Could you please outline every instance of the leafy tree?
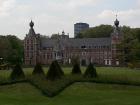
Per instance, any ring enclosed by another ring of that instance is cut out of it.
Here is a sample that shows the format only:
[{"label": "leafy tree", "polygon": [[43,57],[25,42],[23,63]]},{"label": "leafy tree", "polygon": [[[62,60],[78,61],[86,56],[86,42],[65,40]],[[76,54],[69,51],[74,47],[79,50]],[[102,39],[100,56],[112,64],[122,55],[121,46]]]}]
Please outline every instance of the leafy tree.
[{"label": "leafy tree", "polygon": [[7,61],[13,64],[16,63],[22,63],[23,55],[23,42],[15,36],[8,35],[7,38],[9,41],[11,45],[12,50],[10,54],[9,52],[9,56],[7,57]]},{"label": "leafy tree", "polygon": [[55,61],[55,64],[57,68],[60,73],[60,75],[64,76],[64,73],[58,62],[59,61]]},{"label": "leafy tree", "polygon": [[53,80],[51,81],[58,79],[60,79],[63,75],[64,77],[64,73],[61,68],[57,61],[53,61],[49,68],[47,75],[47,79],[49,80]]},{"label": "leafy tree", "polygon": [[136,34],[136,38],[137,36],[139,43],[140,41],[140,28],[135,28],[137,29],[134,29]]},{"label": "leafy tree", "polygon": [[45,75],[45,74],[41,65],[42,64],[37,63],[39,64],[36,64],[32,74],[35,75]]},{"label": "leafy tree", "polygon": [[1,49],[0,53],[0,57],[4,59],[4,61],[12,64],[21,63],[22,63],[23,55],[23,42],[15,36],[7,35],[9,36],[0,36],[0,49]]},{"label": "leafy tree", "polygon": [[2,60],[5,60],[10,52],[12,50],[11,45],[7,38],[4,36],[0,36],[0,57],[4,59]]},{"label": "leafy tree", "polygon": [[138,28],[132,28],[124,26],[123,25],[122,30],[123,40],[121,44],[120,45],[124,52],[122,56],[123,57],[125,62],[127,63],[125,64],[131,63],[140,62],[140,52],[139,54],[140,50],[140,44],[139,37],[138,39],[140,29]]},{"label": "leafy tree", "polygon": [[135,28],[137,29],[132,29],[133,33],[134,36],[132,37],[134,37],[132,41],[133,45],[132,46],[132,54],[134,54],[135,55],[134,60],[140,60],[140,40],[139,39],[140,35],[139,31],[140,33],[140,28]]},{"label": "leafy tree", "polygon": [[113,31],[113,27],[110,25],[99,25],[101,26],[97,26],[93,28],[91,28],[82,32],[77,35],[77,38],[95,38],[106,37],[110,37],[110,36]]},{"label": "leafy tree", "polygon": [[75,62],[74,66],[73,64],[72,74],[81,74],[80,64],[77,62]]},{"label": "leafy tree", "polygon": [[92,63],[90,63],[87,68],[84,74],[84,77],[93,78],[93,77],[97,77],[97,74],[96,69]]},{"label": "leafy tree", "polygon": [[21,64],[16,64],[14,68],[13,69],[12,73],[11,73],[10,77],[12,80],[21,79],[25,78],[24,72],[23,71],[20,65]]},{"label": "leafy tree", "polygon": [[84,35],[82,33],[78,33],[75,37],[76,38],[83,38]]}]

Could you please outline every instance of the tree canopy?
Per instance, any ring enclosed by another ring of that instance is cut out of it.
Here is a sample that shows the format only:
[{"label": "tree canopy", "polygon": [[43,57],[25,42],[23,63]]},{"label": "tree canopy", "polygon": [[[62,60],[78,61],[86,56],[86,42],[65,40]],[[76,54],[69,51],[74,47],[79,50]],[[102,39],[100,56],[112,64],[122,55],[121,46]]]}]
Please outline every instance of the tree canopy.
[{"label": "tree canopy", "polygon": [[95,27],[94,27],[81,32],[81,33],[78,34],[76,38],[95,38],[106,37],[110,37],[110,35],[113,31],[113,27],[110,25],[100,25]]},{"label": "tree canopy", "polygon": [[137,62],[140,62],[140,39],[139,41],[140,35],[140,28],[132,28],[125,26],[123,26],[122,29],[123,36],[123,40],[121,44],[121,48],[124,50],[124,54],[123,56],[126,63],[131,62],[135,62],[133,63]]},{"label": "tree canopy", "polygon": [[10,63],[13,64],[18,63],[20,62],[21,64],[23,57],[23,44],[22,40],[21,40],[15,36],[11,35],[7,35],[9,36],[0,36],[0,58],[3,58],[4,62]]}]

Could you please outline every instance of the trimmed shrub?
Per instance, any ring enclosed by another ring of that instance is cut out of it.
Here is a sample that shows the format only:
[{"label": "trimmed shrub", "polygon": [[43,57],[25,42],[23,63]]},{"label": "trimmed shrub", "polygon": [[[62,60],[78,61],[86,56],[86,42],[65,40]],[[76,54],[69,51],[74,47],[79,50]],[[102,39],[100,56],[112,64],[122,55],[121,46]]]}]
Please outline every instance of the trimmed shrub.
[{"label": "trimmed shrub", "polygon": [[41,64],[38,63],[38,65],[37,63],[34,69],[32,74],[35,75],[45,75],[44,71],[41,65]]},{"label": "trimmed shrub", "polygon": [[92,63],[90,63],[87,68],[84,74],[84,77],[90,78],[97,77],[97,74],[96,69]]},{"label": "trimmed shrub", "polygon": [[81,71],[79,63],[75,62],[74,66],[73,64],[72,74],[81,74]]},{"label": "trimmed shrub", "polygon": [[59,61],[55,61],[55,64],[58,70],[63,77],[64,75],[64,73],[61,67],[58,62]]},{"label": "trimmed shrub", "polygon": [[11,79],[13,80],[20,79],[24,79],[25,77],[24,73],[20,65],[21,64],[16,64],[14,68],[13,66],[13,70],[10,76]]},{"label": "trimmed shrub", "polygon": [[53,80],[60,79],[63,75],[64,77],[64,73],[61,68],[57,61],[53,61],[49,68],[48,72],[46,77],[47,77],[48,80]]}]

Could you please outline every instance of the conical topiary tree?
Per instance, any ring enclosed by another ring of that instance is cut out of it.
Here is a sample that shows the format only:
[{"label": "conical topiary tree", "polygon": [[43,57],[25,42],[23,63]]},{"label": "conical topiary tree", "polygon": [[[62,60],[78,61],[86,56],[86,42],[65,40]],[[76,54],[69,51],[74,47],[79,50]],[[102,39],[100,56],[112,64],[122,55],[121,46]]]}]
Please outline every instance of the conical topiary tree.
[{"label": "conical topiary tree", "polygon": [[53,61],[49,68],[48,72],[46,77],[47,77],[48,80],[53,80],[60,79],[63,75],[64,77],[64,73],[61,68],[57,61]]},{"label": "conical topiary tree", "polygon": [[57,69],[60,69],[58,70],[62,76],[64,76],[64,73],[61,67],[58,62],[59,61],[55,61],[55,63],[57,67]]},{"label": "conical topiary tree", "polygon": [[10,77],[12,80],[23,79],[25,78],[25,76],[21,66],[19,65],[21,64],[16,64],[13,68],[13,70],[10,76]]},{"label": "conical topiary tree", "polygon": [[84,77],[93,78],[93,77],[97,77],[97,74],[96,69],[92,63],[90,63],[87,68],[84,74]]},{"label": "conical topiary tree", "polygon": [[45,75],[44,71],[41,65],[42,64],[37,63],[35,66],[32,74],[35,75],[39,75],[37,74],[41,75]]},{"label": "conical topiary tree", "polygon": [[72,74],[81,74],[81,71],[79,63],[75,62],[74,66],[73,64]]}]

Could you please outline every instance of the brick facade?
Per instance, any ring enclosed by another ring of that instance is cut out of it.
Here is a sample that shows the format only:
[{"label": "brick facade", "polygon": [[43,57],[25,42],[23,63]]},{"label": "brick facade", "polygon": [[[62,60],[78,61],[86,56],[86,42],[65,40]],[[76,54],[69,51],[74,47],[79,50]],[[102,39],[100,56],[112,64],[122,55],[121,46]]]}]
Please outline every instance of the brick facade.
[{"label": "brick facade", "polygon": [[[80,62],[81,65],[86,65],[90,63],[91,62],[101,65],[118,66],[120,65],[120,61],[118,57],[117,56],[118,53],[120,53],[118,49],[117,50],[117,45],[120,43],[121,39],[121,33],[119,29],[120,29],[116,23],[114,27],[114,31],[109,38],[87,38],[79,39],[81,38],[74,39],[76,38],[70,38],[62,32],[62,35],[59,35],[59,37],[55,39],[47,38],[38,34],[36,34],[33,28],[34,24],[31,20],[30,26],[30,29],[24,40],[24,57],[25,65],[34,65],[37,63],[45,64],[46,65],[50,64],[53,60],[59,60],[61,63],[66,64],[71,64],[73,58],[77,58]],[[116,19],[115,23],[117,21]]]}]

